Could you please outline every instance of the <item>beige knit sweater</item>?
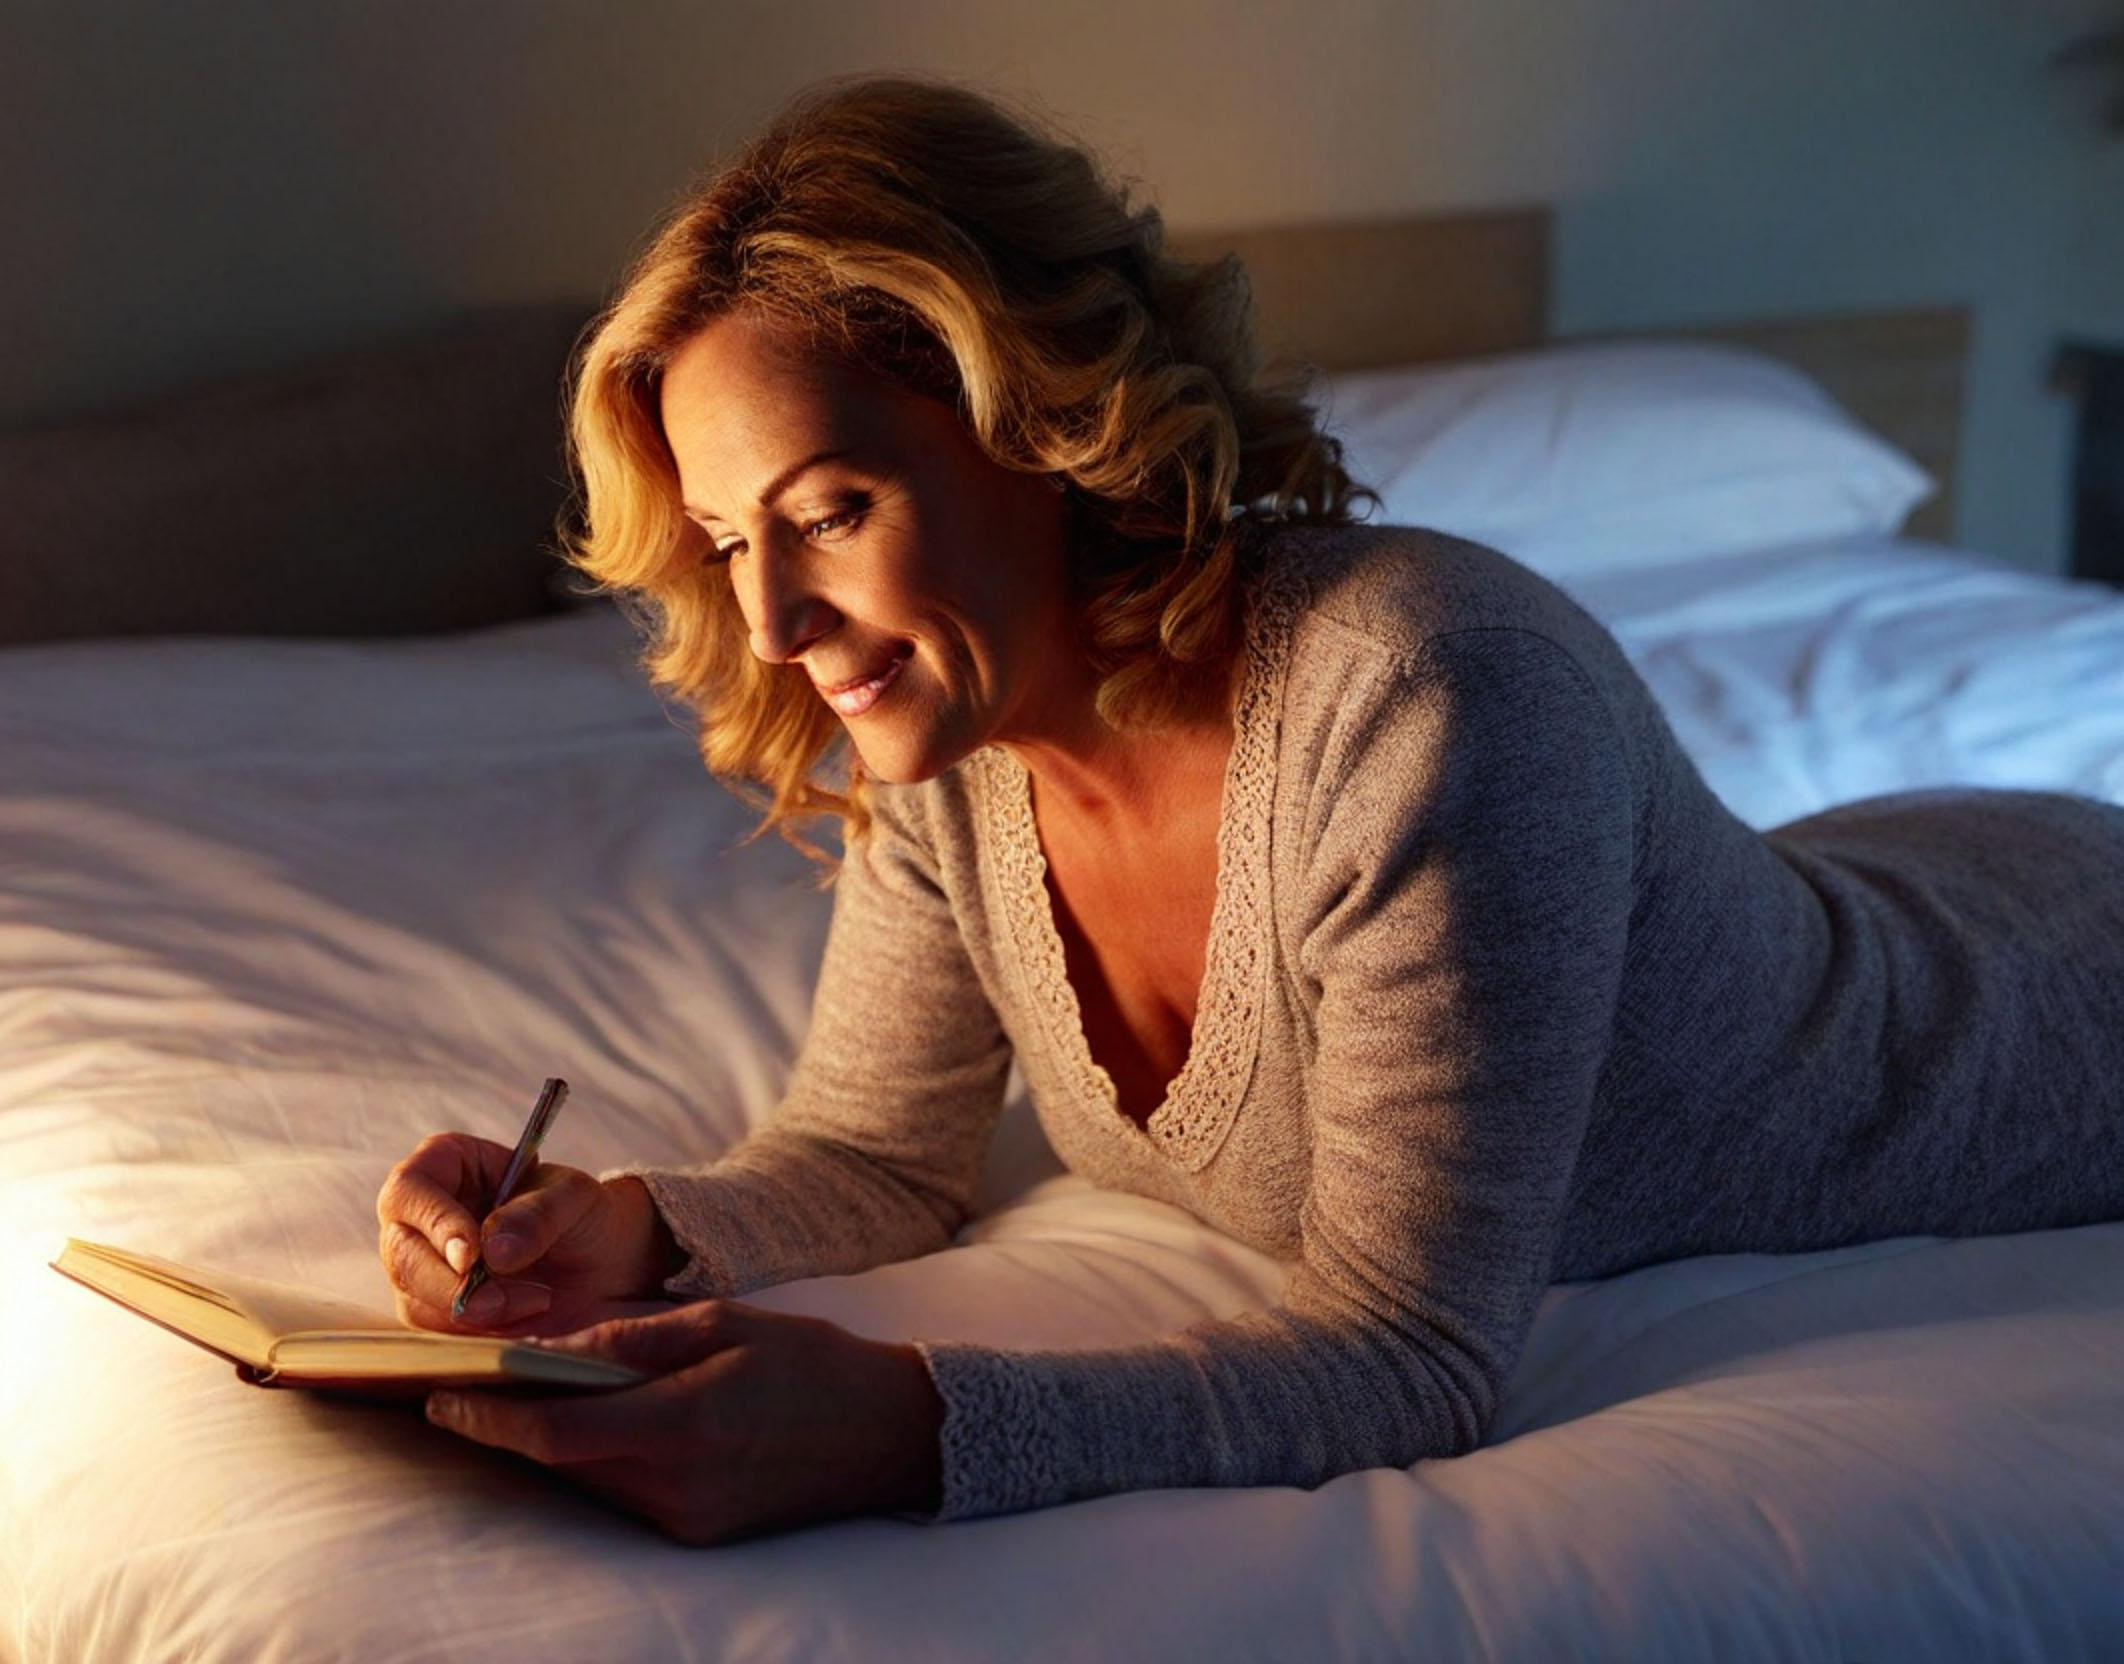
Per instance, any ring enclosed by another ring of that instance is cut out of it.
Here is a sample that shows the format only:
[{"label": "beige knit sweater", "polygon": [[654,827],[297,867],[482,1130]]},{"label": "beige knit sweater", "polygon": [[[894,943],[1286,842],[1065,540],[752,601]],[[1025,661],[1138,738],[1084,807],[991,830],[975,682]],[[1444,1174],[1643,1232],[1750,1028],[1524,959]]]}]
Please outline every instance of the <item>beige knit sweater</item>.
[{"label": "beige knit sweater", "polygon": [[2056,795],[1967,793],[1875,801],[1758,836],[1711,796],[1613,641],[1560,592],[1498,554],[1430,533],[1349,527],[1265,538],[1219,834],[1218,892],[1191,1056],[1146,1128],[1125,1119],[1087,1046],[1050,909],[1024,770],[991,748],[920,787],[879,790],[876,830],[843,869],[809,1034],[778,1114],[717,1164],[644,1176],[690,1261],[671,1291],[715,1296],[935,1251],[961,1226],[1014,1055],[1059,1157],[1095,1182],[1167,1200],[1296,1265],[1280,1307],[1121,1350],[1021,1354],[940,1342],[922,1348],[945,1405],[943,1517],[999,1512],[1134,1487],[1321,1482],[1344,1471],[1466,1451],[1484,1435],[1544,1285],[1688,1254],[1806,1249],[1910,1232],[1983,1233],[2124,1216],[2124,811]]}]

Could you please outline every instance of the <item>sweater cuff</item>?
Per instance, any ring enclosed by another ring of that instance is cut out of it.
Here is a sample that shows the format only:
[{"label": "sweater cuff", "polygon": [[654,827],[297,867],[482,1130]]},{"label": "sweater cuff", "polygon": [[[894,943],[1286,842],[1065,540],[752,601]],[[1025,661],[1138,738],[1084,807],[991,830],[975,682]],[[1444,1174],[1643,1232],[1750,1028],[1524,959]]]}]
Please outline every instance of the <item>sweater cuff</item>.
[{"label": "sweater cuff", "polygon": [[914,1345],[928,1369],[945,1409],[940,1434],[942,1485],[936,1520],[950,1520],[1034,1509],[1070,1499],[1055,1431],[1061,1422],[1050,1376],[1021,1355],[972,1344],[916,1341]]}]

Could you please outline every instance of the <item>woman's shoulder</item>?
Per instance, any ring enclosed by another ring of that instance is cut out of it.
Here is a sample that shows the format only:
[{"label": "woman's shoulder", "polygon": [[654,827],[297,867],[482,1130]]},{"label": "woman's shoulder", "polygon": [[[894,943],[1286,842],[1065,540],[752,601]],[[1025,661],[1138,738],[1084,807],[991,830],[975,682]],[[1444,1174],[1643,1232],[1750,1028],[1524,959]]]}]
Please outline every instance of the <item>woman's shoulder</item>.
[{"label": "woman's shoulder", "polygon": [[1261,561],[1263,590],[1287,615],[1296,640],[1317,648],[1368,650],[1391,660],[1414,661],[1441,638],[1474,631],[1516,631],[1545,637],[1573,652],[1605,635],[1595,621],[1552,584],[1495,549],[1431,529],[1388,525],[1274,527],[1265,540]]},{"label": "woman's shoulder", "polygon": [[1594,618],[1553,584],[1494,549],[1429,529],[1355,525],[1329,528],[1281,528],[1260,568],[1262,588],[1249,643],[1265,713],[1273,709],[1278,774],[1296,779],[1333,776],[1344,761],[1381,746],[1440,759],[1424,748],[1481,753],[1494,774],[1518,762],[1534,767],[1548,743],[1575,744],[1589,734],[1620,738],[1626,756],[1643,760],[1657,746],[1660,723],[1649,694],[1618,644]]}]

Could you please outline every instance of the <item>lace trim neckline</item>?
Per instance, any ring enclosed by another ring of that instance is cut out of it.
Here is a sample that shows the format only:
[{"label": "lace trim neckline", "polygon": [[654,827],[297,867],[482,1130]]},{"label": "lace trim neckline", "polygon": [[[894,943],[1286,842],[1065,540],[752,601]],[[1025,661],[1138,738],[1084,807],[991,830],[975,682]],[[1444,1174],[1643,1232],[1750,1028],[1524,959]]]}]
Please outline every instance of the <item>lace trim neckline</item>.
[{"label": "lace trim neckline", "polygon": [[1251,594],[1244,661],[1216,839],[1218,872],[1202,983],[1188,1056],[1162,1101],[1140,1127],[1121,1111],[1113,1079],[1092,1055],[1046,885],[1047,865],[1038,837],[1028,773],[1010,754],[993,745],[976,754],[983,771],[982,813],[1001,893],[999,910],[1031,1005],[1082,1102],[1100,1110],[1093,1118],[1109,1135],[1147,1144],[1184,1171],[1198,1171],[1214,1157],[1230,1130],[1257,1056],[1268,965],[1268,850],[1282,684],[1300,593],[1295,575],[1284,568],[1262,576]]}]

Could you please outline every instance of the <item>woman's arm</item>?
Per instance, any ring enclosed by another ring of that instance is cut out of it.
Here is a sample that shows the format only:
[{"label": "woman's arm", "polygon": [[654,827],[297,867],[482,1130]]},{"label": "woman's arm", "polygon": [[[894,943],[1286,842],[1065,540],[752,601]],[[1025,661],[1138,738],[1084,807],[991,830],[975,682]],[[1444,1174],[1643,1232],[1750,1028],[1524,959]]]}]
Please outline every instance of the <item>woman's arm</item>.
[{"label": "woman's arm", "polygon": [[1301,909],[1303,977],[1313,992],[1317,1045],[1311,1081],[1312,1188],[1302,1214],[1303,1257],[1279,1309],[1196,1326],[1160,1343],[1089,1353],[1015,1353],[962,1344],[923,1346],[943,1403],[943,1515],[1004,1512],[1122,1489],[1229,1484],[1317,1484],[1346,1471],[1466,1451],[1484,1434],[1548,1275],[1579,1143],[1611,1034],[1632,900],[1635,787],[1617,727],[1595,689],[1560,647],[1520,631],[1484,631],[1441,639],[1416,664],[1352,669],[1326,765],[1313,790],[1315,836],[1283,905]]},{"label": "woman's arm", "polygon": [[810,1025],[783,1100],[770,1119],[717,1162],[696,1169],[624,1169],[642,1182],[684,1263],[665,1285],[674,1294],[727,1296],[805,1276],[851,1272],[941,1249],[964,1221],[1000,1106],[1010,1060],[1010,1049],[969,958],[931,856],[917,791],[876,790],[870,836],[850,851],[840,874]]},{"label": "woman's arm", "polygon": [[[510,1204],[481,1219],[510,1150],[464,1133],[434,1134],[391,1171],[379,1193],[380,1252],[397,1293],[401,1319],[424,1326],[552,1335],[592,1322],[615,1302],[658,1292],[721,1296],[808,1275],[851,1271],[943,1247],[965,1216],[1000,1100],[1010,1057],[927,858],[917,806],[882,804],[872,837],[844,865],[809,1035],[777,1115],[719,1162],[694,1171],[618,1170],[598,1178],[558,1163],[541,1163]],[[496,1275],[459,1316],[452,1297],[476,1252]]]}]

